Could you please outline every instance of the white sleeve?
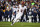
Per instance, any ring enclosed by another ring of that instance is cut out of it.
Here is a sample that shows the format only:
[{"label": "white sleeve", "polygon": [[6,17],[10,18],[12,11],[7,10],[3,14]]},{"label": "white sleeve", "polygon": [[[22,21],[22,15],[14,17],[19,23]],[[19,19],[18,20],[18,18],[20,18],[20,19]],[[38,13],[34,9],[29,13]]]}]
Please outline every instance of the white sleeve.
[{"label": "white sleeve", "polygon": [[12,11],[15,12],[15,8],[12,8]]},{"label": "white sleeve", "polygon": [[21,5],[19,5],[19,8],[21,8]]},{"label": "white sleeve", "polygon": [[25,9],[28,9],[26,8],[28,7],[24,6]]}]

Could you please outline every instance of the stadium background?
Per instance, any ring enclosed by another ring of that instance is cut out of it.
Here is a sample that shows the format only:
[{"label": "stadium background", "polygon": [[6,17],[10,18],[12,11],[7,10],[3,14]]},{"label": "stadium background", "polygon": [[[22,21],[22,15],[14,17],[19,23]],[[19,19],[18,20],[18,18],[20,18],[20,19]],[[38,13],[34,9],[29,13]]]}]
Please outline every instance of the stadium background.
[{"label": "stadium background", "polygon": [[[9,22],[5,22],[5,18],[2,17],[3,20],[2,21],[0,21],[0,27],[19,27],[20,26],[20,27],[40,27],[40,23],[38,23],[39,22],[39,19],[37,14],[37,22],[36,23],[33,23],[31,22],[31,17],[32,17],[31,15],[28,15],[28,18],[29,18],[28,22],[19,22],[14,24],[13,26],[11,26],[10,18],[8,19]],[[17,1],[18,3],[22,1],[24,1],[25,2],[26,1],[27,2],[28,1],[28,3],[31,1],[31,2],[37,1],[38,4],[40,4],[40,0],[15,0],[15,1]],[[0,4],[3,5],[1,4],[2,1],[5,1],[5,2],[7,1],[10,2],[11,0],[0,0]],[[4,7],[3,7],[3,10],[2,11],[5,12],[6,8],[4,9]],[[6,6],[4,2],[4,6]],[[31,23],[28,23],[28,22],[31,22]],[[2,9],[0,8],[0,10]],[[39,7],[40,10],[40,7]],[[14,1],[14,0],[13,0]],[[10,4],[10,3],[9,3]],[[36,5],[37,6],[37,5]],[[1,6],[0,6],[1,7]],[[35,7],[35,6],[34,6]],[[34,9],[34,8],[33,8]],[[9,10],[8,11],[9,11]],[[10,11],[11,12],[11,11]],[[25,18],[25,17],[24,18]]]}]

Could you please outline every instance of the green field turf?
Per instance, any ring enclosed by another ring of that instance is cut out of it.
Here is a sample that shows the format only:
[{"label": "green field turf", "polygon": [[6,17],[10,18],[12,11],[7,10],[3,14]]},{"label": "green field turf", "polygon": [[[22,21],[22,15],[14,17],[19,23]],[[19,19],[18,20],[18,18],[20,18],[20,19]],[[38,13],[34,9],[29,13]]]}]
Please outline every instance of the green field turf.
[{"label": "green field turf", "polygon": [[12,26],[11,26],[11,22],[0,22],[0,27],[36,27],[40,27],[40,23],[32,23],[22,22],[18,22],[16,23]]}]

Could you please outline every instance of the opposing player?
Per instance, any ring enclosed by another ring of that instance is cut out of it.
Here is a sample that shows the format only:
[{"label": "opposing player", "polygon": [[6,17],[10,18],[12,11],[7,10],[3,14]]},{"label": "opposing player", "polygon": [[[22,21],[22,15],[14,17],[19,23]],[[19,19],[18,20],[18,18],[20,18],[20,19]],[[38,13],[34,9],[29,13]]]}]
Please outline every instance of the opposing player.
[{"label": "opposing player", "polygon": [[24,5],[24,3],[23,1],[21,6],[20,4],[17,9],[17,12],[16,17],[13,21],[11,25],[14,25],[12,24],[16,23],[17,20],[22,16],[24,11],[26,8]]}]

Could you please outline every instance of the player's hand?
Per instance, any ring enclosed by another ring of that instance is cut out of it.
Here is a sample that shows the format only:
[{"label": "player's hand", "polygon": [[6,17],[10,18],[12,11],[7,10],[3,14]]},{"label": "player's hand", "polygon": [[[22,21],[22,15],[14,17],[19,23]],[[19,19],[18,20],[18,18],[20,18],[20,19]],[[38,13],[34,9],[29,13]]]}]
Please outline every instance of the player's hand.
[{"label": "player's hand", "polygon": [[12,14],[15,15],[15,13]]}]

